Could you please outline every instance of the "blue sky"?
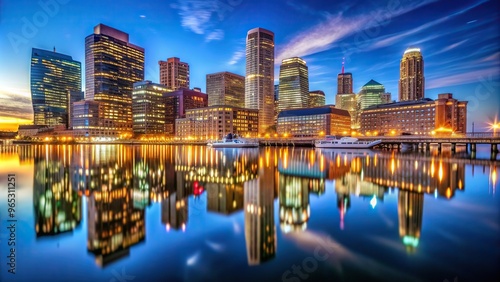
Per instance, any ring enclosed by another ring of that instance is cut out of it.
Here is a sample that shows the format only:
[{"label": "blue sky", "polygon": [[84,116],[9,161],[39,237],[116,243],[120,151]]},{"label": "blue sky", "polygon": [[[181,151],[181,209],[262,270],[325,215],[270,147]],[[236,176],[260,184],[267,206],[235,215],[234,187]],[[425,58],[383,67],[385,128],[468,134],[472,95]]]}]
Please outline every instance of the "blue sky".
[{"label": "blue sky", "polygon": [[84,38],[92,33],[95,25],[102,23],[129,33],[131,42],[146,49],[145,78],[158,83],[158,61],[175,56],[191,65],[191,87],[201,87],[205,92],[205,75],[212,72],[229,71],[245,75],[245,37],[248,30],[259,26],[275,32],[276,56],[276,83],[281,59],[298,56],[305,59],[309,67],[310,90],[324,90],[328,103],[334,104],[336,87],[336,76],[340,71],[343,56],[346,61],[346,71],[353,73],[355,93],[370,79],[378,81],[397,99],[400,60],[405,49],[411,45],[421,48],[425,64],[426,97],[436,98],[438,93],[453,93],[456,98],[469,101],[468,123],[475,122],[476,131],[487,126],[499,115],[500,101],[499,8],[498,1],[407,0],[359,1],[237,0],[119,1],[39,0],[1,0],[0,5],[0,119],[0,124],[24,122],[32,119],[32,112],[29,85],[30,56],[32,47],[52,50],[55,46],[57,51],[82,62],[82,81],[84,81]]}]

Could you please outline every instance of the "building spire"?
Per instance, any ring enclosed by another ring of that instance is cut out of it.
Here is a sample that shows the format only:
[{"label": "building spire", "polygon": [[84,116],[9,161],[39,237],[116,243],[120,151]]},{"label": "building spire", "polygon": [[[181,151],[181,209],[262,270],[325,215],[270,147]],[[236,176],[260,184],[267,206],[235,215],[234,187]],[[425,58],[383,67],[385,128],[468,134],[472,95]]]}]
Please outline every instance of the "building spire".
[{"label": "building spire", "polygon": [[343,57],[342,66],[341,73],[344,74],[344,69],[345,61],[345,57]]}]

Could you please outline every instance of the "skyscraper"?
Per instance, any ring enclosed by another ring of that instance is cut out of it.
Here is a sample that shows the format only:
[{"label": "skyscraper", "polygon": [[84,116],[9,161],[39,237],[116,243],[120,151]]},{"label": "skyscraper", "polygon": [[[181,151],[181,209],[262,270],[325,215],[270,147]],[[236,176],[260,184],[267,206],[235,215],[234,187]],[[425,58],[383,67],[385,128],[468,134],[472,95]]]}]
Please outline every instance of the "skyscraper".
[{"label": "skyscraper", "polygon": [[344,70],[344,62],[342,62],[342,66],[341,73],[338,74],[337,81],[337,95],[342,94],[352,94],[353,92],[353,84],[352,73],[345,73]]},{"label": "skyscraper", "polygon": [[405,51],[402,59],[400,65],[399,97],[399,101],[407,101],[418,100],[424,98],[424,87],[425,83],[424,72],[424,61],[421,53],[419,48],[410,48]]},{"label": "skyscraper", "polygon": [[34,125],[50,125],[48,126],[63,125],[68,126],[68,91],[81,91],[81,63],[73,60],[71,56],[66,55],[50,51],[33,48],[32,50],[30,79],[31,89],[31,95],[34,114]]},{"label": "skyscraper", "polygon": [[90,99],[102,103],[104,127],[102,131],[103,135],[110,137],[117,136],[123,133],[132,133],[132,93],[133,83],[144,80],[144,49],[130,43],[128,34],[102,24],[100,24],[94,27],[94,33],[86,37],[85,42],[85,61],[86,99]]},{"label": "skyscraper", "polygon": [[245,108],[255,109],[259,109],[259,132],[264,133],[270,126],[274,125],[274,33],[268,30],[261,28],[255,28],[247,32],[246,45],[246,67],[245,90]]},{"label": "skyscraper", "polygon": [[335,107],[341,109],[349,111],[351,118],[351,128],[355,129],[359,128],[358,117],[357,97],[353,92],[353,82],[352,73],[344,73],[344,61],[342,64],[342,69],[338,76],[337,94],[335,98]]},{"label": "skyscraper", "polygon": [[245,108],[245,77],[229,72],[218,72],[220,73],[206,74],[206,83],[208,99],[208,106],[220,105],[224,105]]},{"label": "skyscraper", "polygon": [[164,132],[165,128],[165,106],[163,94],[167,92],[167,88],[163,85],[154,83],[150,81],[144,81],[135,83],[132,96],[133,130],[135,134],[160,134]]},{"label": "skyscraper", "polygon": [[370,106],[377,105],[387,103],[388,98],[390,101],[390,93],[385,93],[385,87],[381,84],[372,79],[364,85],[358,95],[358,101],[360,105],[360,109],[362,110]]},{"label": "skyscraper", "polygon": [[306,108],[309,104],[309,92],[308,69],[305,61],[298,57],[292,57],[294,58],[284,59],[280,67],[279,84],[279,90],[280,96],[278,105],[280,110],[299,108]]},{"label": "skyscraper", "polygon": [[167,58],[167,61],[159,61],[160,71],[160,84],[166,85],[172,92],[181,88],[185,88],[189,89],[190,85],[190,80],[189,63],[181,62],[179,58],[175,57]]},{"label": "skyscraper", "polygon": [[319,90],[309,91],[309,107],[320,107],[325,106],[326,102],[325,94],[323,91]]}]

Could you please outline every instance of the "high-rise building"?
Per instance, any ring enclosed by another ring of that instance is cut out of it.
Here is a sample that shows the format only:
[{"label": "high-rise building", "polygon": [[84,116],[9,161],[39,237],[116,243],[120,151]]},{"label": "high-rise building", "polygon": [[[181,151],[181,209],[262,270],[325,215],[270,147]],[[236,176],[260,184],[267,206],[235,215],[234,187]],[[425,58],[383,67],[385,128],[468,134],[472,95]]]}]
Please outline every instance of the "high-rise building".
[{"label": "high-rise building", "polygon": [[229,72],[218,72],[220,73],[206,74],[206,86],[208,98],[208,106],[221,105],[232,106],[241,108],[245,107],[245,77]]},{"label": "high-rise building", "polygon": [[274,125],[274,37],[274,33],[268,30],[261,28],[255,28],[247,32],[246,43],[246,67],[245,90],[245,108],[254,109],[259,109],[259,133],[263,133],[270,127]]},{"label": "high-rise building", "polygon": [[364,85],[361,90],[358,94],[358,98],[359,108],[362,110],[370,106],[375,105],[386,103],[387,99],[391,100],[390,99],[390,93],[385,93],[385,87],[381,84],[372,79]]},{"label": "high-rise building", "polygon": [[421,52],[419,48],[410,48],[405,51],[400,63],[399,97],[399,101],[409,101],[423,99],[424,97],[424,88],[425,84],[424,71],[424,61]]},{"label": "high-rise building", "polygon": [[51,126],[62,125],[68,126],[68,91],[81,91],[81,63],[73,60],[71,56],[66,55],[50,51],[34,48],[32,49],[30,78],[32,103],[34,114],[34,125],[47,125]]},{"label": "high-rise building", "polygon": [[165,128],[165,105],[163,97],[164,92],[165,93],[169,91],[164,85],[153,83],[150,81],[144,81],[140,82],[134,83],[134,87],[132,97],[133,127],[134,134],[160,134],[164,132]]},{"label": "high-rise building", "polygon": [[302,108],[308,107],[309,103],[309,92],[308,69],[305,61],[298,57],[292,57],[294,58],[284,59],[280,67],[279,84],[279,92],[280,94],[278,107],[280,111],[287,109]]},{"label": "high-rise building", "polygon": [[130,43],[128,34],[102,24],[100,24],[94,27],[94,33],[86,37],[85,42],[85,73],[86,89],[85,94],[87,99],[93,100],[102,103],[103,111],[104,133],[105,136],[116,137],[123,133],[128,134],[132,134],[132,95],[133,83],[144,80],[144,49]]},{"label": "high-rise building", "polygon": [[310,91],[309,94],[309,107],[320,107],[325,106],[326,102],[325,94],[323,91],[319,90],[314,90],[316,91]]},{"label": "high-rise building", "polygon": [[338,74],[337,81],[337,95],[340,94],[350,94],[354,93],[353,90],[353,84],[352,73],[345,73],[344,70],[344,62],[342,62],[342,66],[341,73]]},{"label": "high-rise building", "polygon": [[170,92],[163,94],[165,106],[165,133],[171,136],[175,135],[176,130],[175,127],[175,119],[186,118],[186,110],[207,107],[208,101],[207,94],[200,92],[183,88],[172,92]]},{"label": "high-rise building", "polygon": [[189,63],[181,62],[179,58],[175,57],[166,59],[168,61],[159,61],[160,73],[160,83],[166,86],[170,91],[174,91],[183,88],[189,89],[190,85],[190,78]]},{"label": "high-rise building", "polygon": [[358,117],[358,112],[357,99],[356,94],[353,93],[353,82],[352,73],[344,73],[344,63],[342,63],[342,68],[341,73],[338,74],[337,87],[337,94],[335,98],[335,107],[340,109],[347,110],[351,117],[351,128],[355,129],[359,128]]}]

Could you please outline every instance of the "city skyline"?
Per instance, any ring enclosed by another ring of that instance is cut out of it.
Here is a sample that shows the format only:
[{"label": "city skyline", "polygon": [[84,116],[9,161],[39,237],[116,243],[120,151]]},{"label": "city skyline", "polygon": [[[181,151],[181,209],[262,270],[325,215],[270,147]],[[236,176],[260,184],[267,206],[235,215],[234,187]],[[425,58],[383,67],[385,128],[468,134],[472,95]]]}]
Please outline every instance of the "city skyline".
[{"label": "city skyline", "polygon": [[[234,1],[227,2],[215,1],[198,2],[182,1],[167,3],[148,2],[130,9],[132,2],[119,5],[99,2],[79,3],[53,0],[34,4],[30,1],[2,3],[0,33],[5,36],[0,46],[0,52],[7,55],[0,58],[1,66],[7,66],[0,69],[0,98],[5,102],[0,107],[0,130],[4,130],[6,124],[20,122],[29,123],[33,117],[29,87],[29,60],[31,48],[51,49],[55,46],[57,51],[70,56],[84,65],[84,39],[96,24],[102,23],[129,33],[133,43],[146,49],[145,79],[157,82],[159,75],[158,61],[170,57],[179,57],[191,66],[191,87],[200,87],[205,90],[205,74],[224,71],[245,75],[245,33],[258,25],[274,32],[276,46],[273,82],[277,82],[280,61],[286,57],[300,56],[308,63],[310,75],[310,90],[317,89],[326,92],[326,104],[334,104],[337,75],[340,71],[342,58],[346,58],[345,71],[353,73],[353,92],[357,93],[363,84],[372,79],[386,86],[386,91],[396,96],[399,77],[399,63],[404,51],[411,46],[419,47],[425,60],[425,97],[435,99],[439,93],[453,93],[458,100],[469,100],[468,127],[475,121],[476,130],[485,130],[498,114],[499,95],[497,87],[499,79],[498,27],[494,24],[499,19],[495,12],[498,5],[490,1],[470,1],[458,4],[451,1],[421,1],[409,3],[380,3],[367,5],[342,1],[338,3],[326,4],[313,1],[306,4],[295,1],[273,3]],[[267,8],[260,16],[249,18],[246,14]],[[105,13],[110,9],[115,9],[121,18],[113,18]],[[16,9],[16,5],[23,5],[23,10]]]}]

